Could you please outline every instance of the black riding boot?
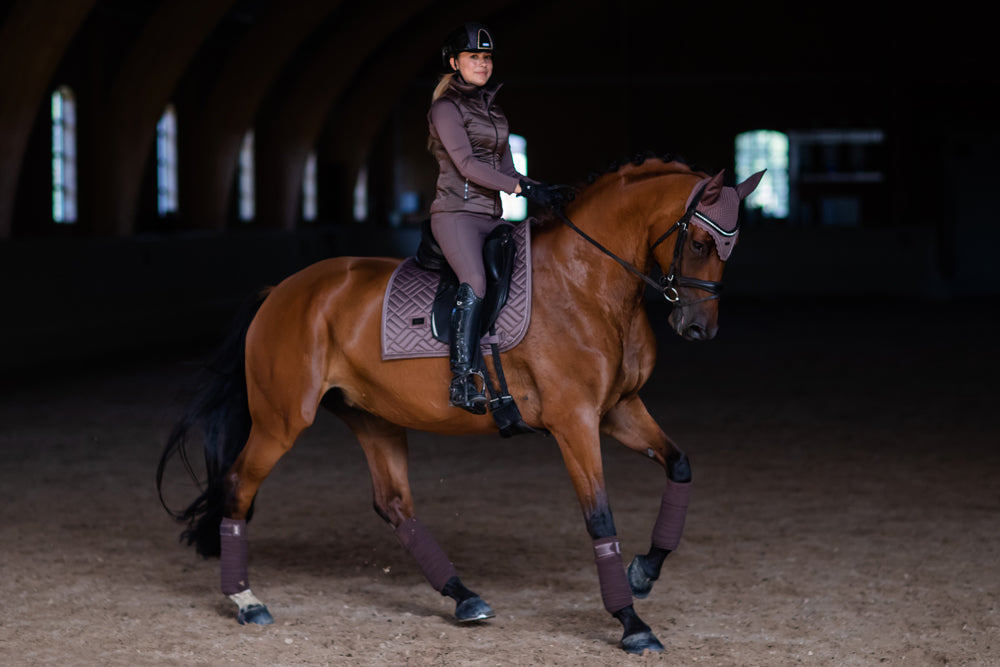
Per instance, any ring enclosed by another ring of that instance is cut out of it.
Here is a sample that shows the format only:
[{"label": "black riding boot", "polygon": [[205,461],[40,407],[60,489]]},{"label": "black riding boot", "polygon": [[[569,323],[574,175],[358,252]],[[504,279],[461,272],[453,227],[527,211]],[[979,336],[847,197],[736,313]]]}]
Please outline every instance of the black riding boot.
[{"label": "black riding boot", "polygon": [[485,414],[487,399],[473,379],[475,375],[480,375],[473,370],[479,356],[479,345],[483,300],[476,296],[471,286],[463,282],[457,292],[456,303],[451,315],[450,364],[453,375],[449,392],[451,405],[460,407],[474,414]]}]

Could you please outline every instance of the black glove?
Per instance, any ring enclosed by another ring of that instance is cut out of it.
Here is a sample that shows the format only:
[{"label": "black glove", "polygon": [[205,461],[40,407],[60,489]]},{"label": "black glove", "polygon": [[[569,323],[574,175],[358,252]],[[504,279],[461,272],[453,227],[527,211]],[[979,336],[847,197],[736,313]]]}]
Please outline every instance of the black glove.
[{"label": "black glove", "polygon": [[567,186],[551,185],[539,182],[531,182],[521,178],[519,182],[521,190],[519,194],[532,202],[547,208],[560,208],[573,199],[574,194],[572,189]]}]

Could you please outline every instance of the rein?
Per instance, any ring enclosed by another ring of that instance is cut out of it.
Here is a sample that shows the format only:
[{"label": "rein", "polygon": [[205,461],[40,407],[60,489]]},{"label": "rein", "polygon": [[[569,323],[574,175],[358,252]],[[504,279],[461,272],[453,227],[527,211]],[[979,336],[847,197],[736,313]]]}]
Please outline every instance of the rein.
[{"label": "rein", "polygon": [[[655,241],[649,248],[650,253],[660,244],[677,232],[677,237],[670,267],[666,275],[662,276],[658,281],[645,274],[633,265],[615,254],[582,230],[560,211],[555,211],[556,215],[571,229],[588,242],[653,288],[669,302],[677,307],[683,307],[719,298],[722,284],[716,281],[708,281],[680,276],[680,266],[684,244],[692,216],[704,217],[696,209],[702,197],[704,186],[696,194],[683,216]],[[710,296],[681,303],[678,288],[692,288],[708,292]]]}]

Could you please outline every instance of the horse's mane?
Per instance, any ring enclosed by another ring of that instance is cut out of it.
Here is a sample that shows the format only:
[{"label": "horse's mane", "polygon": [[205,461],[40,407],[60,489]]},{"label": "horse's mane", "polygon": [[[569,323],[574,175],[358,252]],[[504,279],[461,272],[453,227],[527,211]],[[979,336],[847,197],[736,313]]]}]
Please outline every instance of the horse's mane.
[{"label": "horse's mane", "polygon": [[580,191],[591,185],[604,175],[615,173],[627,165],[638,167],[651,160],[657,160],[665,163],[678,163],[687,167],[692,171],[699,171],[712,175],[713,173],[700,166],[690,163],[682,156],[668,153],[663,155],[650,150],[636,153],[629,157],[611,161],[602,168],[590,172],[583,183],[579,184],[576,188]]},{"label": "horse's mane", "polygon": [[[701,172],[711,176],[716,172],[688,162],[683,156],[669,153],[659,153],[652,151],[642,151],[627,157],[608,162],[601,168],[589,172],[585,179],[573,186],[577,197],[581,196],[587,189],[604,176],[615,173],[627,166],[638,167],[655,160],[664,164],[679,164],[693,172]],[[545,211],[539,215],[536,221],[536,226],[555,220],[557,216],[552,211]]]}]

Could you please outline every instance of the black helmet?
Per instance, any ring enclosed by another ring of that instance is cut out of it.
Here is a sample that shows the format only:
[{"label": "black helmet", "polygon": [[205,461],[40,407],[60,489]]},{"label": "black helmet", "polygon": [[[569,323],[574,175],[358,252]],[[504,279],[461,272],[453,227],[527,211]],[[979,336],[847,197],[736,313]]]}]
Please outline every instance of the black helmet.
[{"label": "black helmet", "polygon": [[441,52],[443,65],[448,71],[452,71],[450,58],[457,57],[460,52],[479,52],[494,53],[494,40],[491,32],[484,24],[473,22],[466,22],[450,34],[446,40]]}]

